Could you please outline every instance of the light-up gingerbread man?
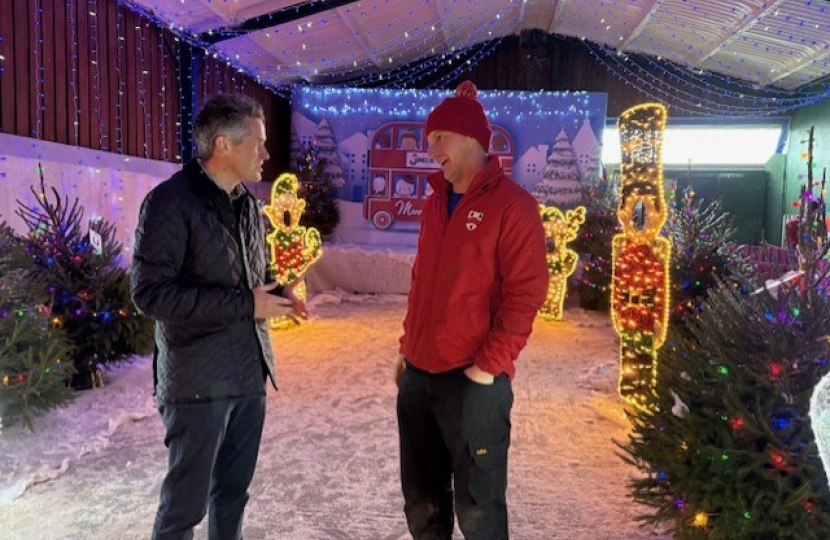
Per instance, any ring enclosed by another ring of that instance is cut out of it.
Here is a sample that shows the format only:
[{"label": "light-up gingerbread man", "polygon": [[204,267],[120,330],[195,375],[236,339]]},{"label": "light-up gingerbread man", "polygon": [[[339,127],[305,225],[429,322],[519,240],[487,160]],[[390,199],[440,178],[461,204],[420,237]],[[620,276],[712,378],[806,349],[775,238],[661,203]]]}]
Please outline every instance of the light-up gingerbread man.
[{"label": "light-up gingerbread man", "polygon": [[[281,286],[303,278],[304,273],[322,254],[322,241],[318,229],[299,226],[299,222],[305,208],[306,202],[298,196],[299,184],[296,176],[285,172],[273,183],[270,204],[263,207],[263,211],[275,229],[265,238],[272,250],[270,263],[274,278]],[[283,317],[270,320],[270,327],[277,328],[284,326],[290,319]],[[305,284],[303,280],[295,289],[297,296],[304,300],[306,296]]]},{"label": "light-up gingerbread man", "polygon": [[620,336],[620,370],[619,391],[624,400],[638,407],[648,407],[653,394],[657,367],[656,363],[657,351],[664,344],[669,314],[669,269],[671,244],[668,239],[658,236],[666,220],[668,212],[663,193],[662,146],[666,117],[666,109],[660,104],[645,104],[628,109],[620,117],[619,128],[622,151],[621,170],[621,191],[618,215],[624,231],[613,238],[611,301],[612,318],[615,330]]},{"label": "light-up gingerbread man", "polygon": [[547,243],[547,259],[549,271],[549,283],[547,297],[539,313],[542,318],[549,320],[563,320],[563,305],[567,290],[568,280],[575,270],[578,262],[578,255],[573,249],[566,247],[568,243],[576,239],[579,228],[585,221],[585,207],[580,207],[563,213],[559,208],[540,205],[540,209],[545,230]]}]

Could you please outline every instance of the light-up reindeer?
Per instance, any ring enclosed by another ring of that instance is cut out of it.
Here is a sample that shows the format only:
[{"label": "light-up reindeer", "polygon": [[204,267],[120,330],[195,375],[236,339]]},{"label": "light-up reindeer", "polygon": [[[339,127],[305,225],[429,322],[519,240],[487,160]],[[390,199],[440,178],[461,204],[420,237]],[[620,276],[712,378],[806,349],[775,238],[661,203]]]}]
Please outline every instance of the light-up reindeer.
[{"label": "light-up reindeer", "polygon": [[578,262],[578,254],[566,244],[576,239],[579,228],[585,221],[585,207],[580,207],[563,213],[559,208],[540,205],[540,209],[545,230],[547,243],[547,259],[549,271],[549,283],[547,297],[539,313],[542,318],[549,320],[563,320],[563,305],[567,290],[568,280],[575,270]]},{"label": "light-up reindeer", "polygon": [[619,391],[624,400],[638,407],[648,407],[653,393],[657,370],[656,360],[657,352],[665,340],[669,311],[669,269],[671,244],[668,239],[658,236],[666,220],[668,211],[663,192],[662,146],[666,115],[666,109],[660,104],[644,104],[629,109],[620,116],[619,129],[622,153],[621,168],[621,189],[618,215],[624,231],[613,238],[611,301],[612,318],[615,330],[620,335],[620,353],[621,357]]},{"label": "light-up reindeer", "polygon": [[[263,207],[263,211],[275,229],[265,238],[272,250],[270,263],[274,278],[280,285],[285,285],[297,279],[302,279],[305,272],[322,254],[320,232],[316,229],[299,226],[299,222],[305,208],[306,202],[298,197],[299,184],[296,175],[284,173],[273,183],[270,204]],[[271,328],[279,328],[287,325],[292,320],[285,317],[271,319],[270,324]],[[304,300],[306,296],[305,284],[303,280],[294,290],[298,297]]]}]

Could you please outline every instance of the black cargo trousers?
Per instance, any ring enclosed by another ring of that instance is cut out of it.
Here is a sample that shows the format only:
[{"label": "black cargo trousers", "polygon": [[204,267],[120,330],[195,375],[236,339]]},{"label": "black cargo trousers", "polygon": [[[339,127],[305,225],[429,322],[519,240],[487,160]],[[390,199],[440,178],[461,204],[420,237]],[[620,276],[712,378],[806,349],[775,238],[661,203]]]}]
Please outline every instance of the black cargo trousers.
[{"label": "black cargo trousers", "polygon": [[492,385],[482,385],[470,380],[461,369],[439,374],[430,374],[407,364],[400,381],[397,406],[400,441],[401,476],[407,521],[414,540],[450,540],[453,529],[453,498],[460,528],[466,540],[508,540],[506,497],[507,477],[507,460],[511,426],[510,419],[513,397],[511,381],[503,374],[496,378]]}]

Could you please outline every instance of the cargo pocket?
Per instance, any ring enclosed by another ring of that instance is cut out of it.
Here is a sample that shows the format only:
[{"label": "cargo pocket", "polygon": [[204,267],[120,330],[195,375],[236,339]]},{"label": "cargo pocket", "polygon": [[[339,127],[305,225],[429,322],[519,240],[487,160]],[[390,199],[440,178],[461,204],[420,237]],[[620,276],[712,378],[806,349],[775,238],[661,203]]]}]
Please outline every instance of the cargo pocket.
[{"label": "cargo pocket", "polygon": [[506,440],[498,443],[483,442],[479,443],[471,443],[469,447],[470,459],[468,481],[468,491],[476,506],[482,507],[496,501],[504,500],[507,481],[507,454],[509,442]]}]

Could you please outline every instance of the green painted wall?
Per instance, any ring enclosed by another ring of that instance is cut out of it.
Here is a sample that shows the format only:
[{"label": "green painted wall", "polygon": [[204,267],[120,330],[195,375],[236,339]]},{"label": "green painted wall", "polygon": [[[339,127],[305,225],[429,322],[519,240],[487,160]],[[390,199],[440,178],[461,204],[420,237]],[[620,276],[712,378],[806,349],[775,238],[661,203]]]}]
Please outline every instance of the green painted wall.
[{"label": "green painted wall", "polygon": [[764,218],[764,225],[765,231],[764,240],[775,245],[781,245],[782,235],[781,222],[788,203],[784,194],[785,173],[787,154],[774,154],[764,167],[769,176],[766,186],[766,210]]}]

